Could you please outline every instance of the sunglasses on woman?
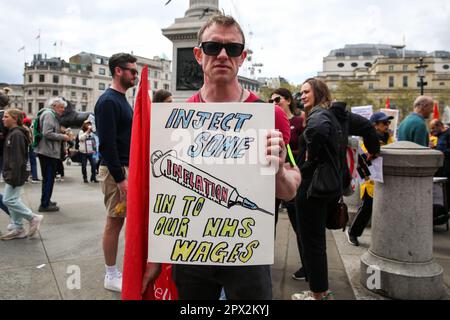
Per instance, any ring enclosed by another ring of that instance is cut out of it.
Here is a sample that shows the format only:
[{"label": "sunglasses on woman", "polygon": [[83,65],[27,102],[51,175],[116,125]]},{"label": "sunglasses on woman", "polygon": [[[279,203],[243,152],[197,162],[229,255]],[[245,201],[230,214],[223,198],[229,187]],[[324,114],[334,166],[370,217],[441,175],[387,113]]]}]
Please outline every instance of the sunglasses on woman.
[{"label": "sunglasses on woman", "polygon": [[202,42],[199,47],[200,48],[201,48],[206,55],[213,56],[218,56],[222,50],[224,47],[226,51],[226,52],[229,57],[239,57],[242,53],[244,49],[244,45],[239,43],[223,43],[217,42],[210,41],[206,42]]},{"label": "sunglasses on woman", "polygon": [[276,102],[274,103],[279,104],[281,100],[281,97],[279,96],[274,99],[270,99],[269,102],[269,103],[273,103]]}]

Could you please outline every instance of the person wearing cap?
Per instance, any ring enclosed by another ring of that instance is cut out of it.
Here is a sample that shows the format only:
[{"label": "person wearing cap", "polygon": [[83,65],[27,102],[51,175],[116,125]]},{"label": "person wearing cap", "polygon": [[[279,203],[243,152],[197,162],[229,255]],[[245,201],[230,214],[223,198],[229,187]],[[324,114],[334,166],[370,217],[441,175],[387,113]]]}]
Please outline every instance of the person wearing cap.
[{"label": "person wearing cap", "polygon": [[[348,242],[352,245],[359,246],[358,236],[359,238],[372,217],[372,211],[374,192],[374,181],[366,177],[366,181],[360,185],[360,196],[362,200],[362,204],[359,208],[351,226],[347,232]],[[380,146],[383,146],[394,142],[394,139],[389,129],[392,120],[395,117],[389,116],[382,112],[376,112],[371,116],[370,120],[374,127],[379,138]],[[361,147],[365,153],[368,153],[363,143],[361,143]]]},{"label": "person wearing cap", "polygon": [[91,167],[91,171],[90,182],[97,183],[96,174],[96,164],[93,156],[97,149],[96,144],[95,135],[92,128],[92,123],[88,120],[86,120],[78,134],[79,146],[79,150],[81,154],[82,162],[82,171],[83,179],[84,183],[89,183],[87,176],[87,162],[89,161]]}]

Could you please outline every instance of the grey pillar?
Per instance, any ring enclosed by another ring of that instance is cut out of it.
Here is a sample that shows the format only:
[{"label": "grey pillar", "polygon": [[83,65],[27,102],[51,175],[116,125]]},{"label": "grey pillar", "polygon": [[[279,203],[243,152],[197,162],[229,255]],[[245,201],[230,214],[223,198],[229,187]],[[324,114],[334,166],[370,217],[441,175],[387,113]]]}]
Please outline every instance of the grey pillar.
[{"label": "grey pillar", "polygon": [[397,142],[382,148],[381,154],[383,158],[384,184],[376,182],[372,222],[372,240],[370,249],[361,258],[361,282],[368,289],[382,295],[395,299],[438,299],[444,296],[443,268],[433,261],[433,234],[432,201],[433,175],[443,163],[443,153],[408,142]]}]

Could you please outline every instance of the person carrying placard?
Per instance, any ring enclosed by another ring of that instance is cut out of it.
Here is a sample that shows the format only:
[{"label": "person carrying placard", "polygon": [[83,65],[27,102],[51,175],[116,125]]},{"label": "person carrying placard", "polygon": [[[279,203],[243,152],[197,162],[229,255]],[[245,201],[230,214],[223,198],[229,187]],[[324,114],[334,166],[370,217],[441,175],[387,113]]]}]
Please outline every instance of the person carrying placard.
[{"label": "person carrying placard", "polygon": [[[189,102],[206,103],[235,102],[262,102],[257,96],[239,85],[237,73],[248,55],[245,49],[245,37],[239,24],[231,16],[215,15],[200,29],[198,37],[198,45],[194,50],[194,54],[197,61],[202,67],[205,81],[201,90],[187,101]],[[175,265],[173,272],[180,300],[218,300],[223,287],[227,298],[233,300],[272,300],[271,270],[269,265],[257,266],[209,266]],[[285,146],[290,140],[290,126],[286,116],[281,108],[275,106],[275,127],[282,132],[272,131],[268,137],[267,156],[270,162],[278,168],[276,176],[276,197],[285,200],[291,200],[295,195],[301,179],[298,168],[289,164],[284,164],[287,152]],[[161,270],[161,265],[154,263],[148,263],[146,272],[143,281],[143,291],[157,278]]]}]

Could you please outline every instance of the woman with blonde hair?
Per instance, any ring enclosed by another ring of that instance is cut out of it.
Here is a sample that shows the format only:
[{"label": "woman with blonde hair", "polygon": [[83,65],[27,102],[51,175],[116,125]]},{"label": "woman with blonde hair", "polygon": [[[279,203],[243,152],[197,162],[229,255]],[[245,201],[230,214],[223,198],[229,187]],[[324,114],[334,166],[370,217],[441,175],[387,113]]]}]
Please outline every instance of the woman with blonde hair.
[{"label": "woman with blonde hair", "polygon": [[[3,197],[3,202],[8,208],[11,216],[12,224],[10,232],[0,238],[2,240],[20,239],[33,236],[39,229],[43,216],[34,214],[21,200],[20,195],[24,184],[28,177],[27,169],[28,151],[28,147],[31,142],[30,132],[23,127],[23,116],[22,111],[15,109],[9,109],[5,111],[2,121],[5,127],[8,128],[8,135],[6,136],[3,151],[4,162],[3,163],[3,177],[5,181],[5,189]],[[27,220],[30,225],[28,235],[25,231],[23,224],[23,219]]]}]

